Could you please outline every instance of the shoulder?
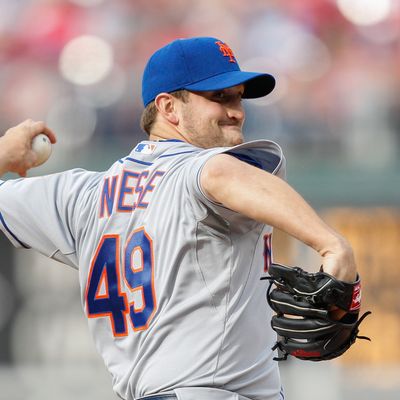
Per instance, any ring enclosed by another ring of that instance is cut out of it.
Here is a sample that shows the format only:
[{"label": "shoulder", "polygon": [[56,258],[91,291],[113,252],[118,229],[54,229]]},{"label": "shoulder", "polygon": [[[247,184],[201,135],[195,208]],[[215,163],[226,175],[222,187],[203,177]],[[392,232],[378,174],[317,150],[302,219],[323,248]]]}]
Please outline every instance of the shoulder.
[{"label": "shoulder", "polygon": [[284,178],[285,174],[285,161],[282,150],[279,145],[274,142],[262,140],[242,144],[229,148],[223,148],[219,149],[208,157],[202,168],[199,181],[201,189],[210,199],[215,200],[213,193],[219,193],[222,186],[226,186],[228,183],[233,183],[236,187],[240,187],[241,183],[254,179],[261,171],[276,175]]},{"label": "shoulder", "polygon": [[223,148],[213,149],[213,152],[210,152],[203,169],[205,172],[224,173],[229,173],[230,168],[240,168],[244,163],[273,174],[284,177],[285,173],[285,158],[282,149],[277,143],[266,140],[258,140],[227,148]]}]

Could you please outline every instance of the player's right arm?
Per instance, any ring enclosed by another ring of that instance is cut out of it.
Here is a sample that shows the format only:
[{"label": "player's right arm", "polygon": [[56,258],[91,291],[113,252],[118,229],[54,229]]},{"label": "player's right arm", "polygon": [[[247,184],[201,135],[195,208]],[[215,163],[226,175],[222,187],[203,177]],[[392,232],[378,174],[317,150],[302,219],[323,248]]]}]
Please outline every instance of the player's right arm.
[{"label": "player's right arm", "polygon": [[49,138],[52,144],[56,142],[55,134],[41,121],[34,121],[29,119],[8,130],[4,135],[0,137],[0,176],[7,172],[15,172],[22,176],[26,176],[27,170],[33,167],[36,161],[36,154],[32,151],[31,144],[34,137],[41,133],[45,133]]},{"label": "player's right arm", "polygon": [[210,199],[250,218],[278,228],[313,248],[322,256],[324,271],[333,275],[342,280],[353,282],[356,278],[356,265],[351,247],[345,239],[325,223],[300,195],[289,185],[283,180],[267,172],[241,161],[236,158],[226,154],[219,154],[209,159],[203,167],[200,178],[200,183],[203,191]]}]

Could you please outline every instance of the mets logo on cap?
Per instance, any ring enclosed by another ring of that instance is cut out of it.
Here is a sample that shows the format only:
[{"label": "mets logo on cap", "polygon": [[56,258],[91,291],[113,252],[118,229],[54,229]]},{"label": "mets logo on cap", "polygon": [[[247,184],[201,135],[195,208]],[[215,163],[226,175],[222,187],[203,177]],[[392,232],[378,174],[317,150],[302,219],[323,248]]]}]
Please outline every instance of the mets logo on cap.
[{"label": "mets logo on cap", "polygon": [[219,46],[219,50],[220,50],[224,57],[228,57],[229,58],[229,62],[233,63],[237,63],[237,62],[234,55],[232,50],[227,44],[222,42],[223,41],[216,41],[215,44],[217,44]]}]

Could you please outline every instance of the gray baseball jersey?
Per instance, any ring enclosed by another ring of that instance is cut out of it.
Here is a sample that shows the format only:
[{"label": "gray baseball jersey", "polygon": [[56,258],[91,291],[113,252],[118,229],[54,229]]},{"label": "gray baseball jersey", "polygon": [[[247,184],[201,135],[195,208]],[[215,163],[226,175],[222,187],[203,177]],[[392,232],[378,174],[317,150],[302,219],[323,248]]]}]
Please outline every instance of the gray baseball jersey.
[{"label": "gray baseball jersey", "polygon": [[271,256],[271,228],[247,218],[208,199],[201,189],[199,178],[203,166],[210,157],[219,153],[227,153],[280,176],[284,176],[284,160],[280,147],[271,141],[254,141],[231,148],[200,149],[180,141],[173,140],[160,142],[144,141],[138,144],[128,156],[117,161],[105,172],[91,172],[79,169],[41,177],[0,181],[0,227],[15,246],[35,249],[45,255],[78,269],[81,287],[81,299],[96,346],[113,378],[114,391],[121,397],[129,400],[154,393],[175,391],[180,400],[201,399],[239,399],[239,395],[257,400],[281,400],[279,371],[271,350],[276,338],[270,327],[271,311],[265,301],[266,283],[259,278],[266,273]]}]

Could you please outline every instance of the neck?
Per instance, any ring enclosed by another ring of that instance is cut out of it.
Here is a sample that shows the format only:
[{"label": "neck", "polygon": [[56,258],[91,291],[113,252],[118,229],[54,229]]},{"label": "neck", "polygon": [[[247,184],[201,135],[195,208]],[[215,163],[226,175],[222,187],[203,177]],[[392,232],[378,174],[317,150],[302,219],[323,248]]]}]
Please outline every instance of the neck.
[{"label": "neck", "polygon": [[158,123],[153,126],[151,132],[149,136],[149,140],[156,141],[163,140],[176,139],[181,140],[187,142],[187,140],[184,135],[183,135],[179,132],[173,127],[172,127],[168,124],[162,124]]},{"label": "neck", "polygon": [[152,141],[169,140],[173,139],[177,139],[183,141],[185,141],[185,139],[183,136],[179,135],[168,135],[163,132],[161,133],[151,133],[149,136],[149,140]]}]

